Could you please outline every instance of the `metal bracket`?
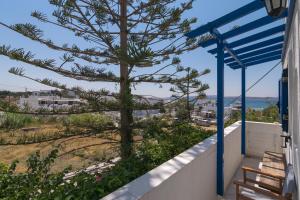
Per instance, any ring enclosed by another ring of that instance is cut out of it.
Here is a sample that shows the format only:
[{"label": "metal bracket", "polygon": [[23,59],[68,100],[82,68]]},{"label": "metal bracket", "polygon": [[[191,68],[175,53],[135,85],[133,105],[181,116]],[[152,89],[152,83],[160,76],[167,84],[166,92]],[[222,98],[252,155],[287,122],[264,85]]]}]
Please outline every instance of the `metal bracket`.
[{"label": "metal bracket", "polygon": [[287,148],[287,143],[291,140],[291,136],[289,135],[280,135],[280,137],[284,138],[284,146],[281,146],[281,148]]}]

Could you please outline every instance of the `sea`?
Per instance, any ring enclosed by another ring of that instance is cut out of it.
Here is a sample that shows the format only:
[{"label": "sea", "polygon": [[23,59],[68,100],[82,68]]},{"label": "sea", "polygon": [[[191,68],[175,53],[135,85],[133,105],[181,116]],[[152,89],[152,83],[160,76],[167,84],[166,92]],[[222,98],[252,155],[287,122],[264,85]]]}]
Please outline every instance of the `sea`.
[{"label": "sea", "polygon": [[[278,101],[278,98],[274,97],[247,97],[246,100],[246,109],[250,108],[260,110],[270,106],[271,105],[276,105]],[[240,98],[236,97],[225,97],[224,100],[224,106],[226,107],[231,105],[237,102],[240,102],[241,100]],[[209,99],[216,100],[216,96],[208,96],[207,98]]]}]

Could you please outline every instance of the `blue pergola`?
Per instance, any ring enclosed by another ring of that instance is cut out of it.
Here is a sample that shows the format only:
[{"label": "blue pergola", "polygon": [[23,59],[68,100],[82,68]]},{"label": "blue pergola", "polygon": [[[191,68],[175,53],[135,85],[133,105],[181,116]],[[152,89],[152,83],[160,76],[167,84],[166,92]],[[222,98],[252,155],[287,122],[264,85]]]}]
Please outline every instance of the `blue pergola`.
[{"label": "blue pergola", "polygon": [[[217,29],[223,26],[248,15],[261,9],[264,9],[264,2],[261,0],[256,0],[238,9],[200,27],[193,30],[185,35],[189,38],[193,38],[205,35],[210,34],[210,38],[199,42],[199,46],[206,48],[216,43],[217,47],[209,50],[208,52],[217,56],[217,194],[223,197],[224,191],[224,162],[223,158],[224,150],[224,65],[226,65],[233,69],[241,69],[241,75],[242,79],[241,88],[241,100],[242,106],[241,110],[242,116],[241,141],[241,154],[246,155],[246,126],[245,122],[246,114],[246,68],[251,66],[281,59],[283,48],[284,37],[281,33],[285,31],[285,24],[284,20],[278,20],[288,16],[288,10],[286,9],[280,17],[274,18],[267,15],[257,19],[221,34]],[[245,37],[240,36],[240,35],[256,29],[256,33],[250,35]],[[260,31],[262,26],[267,26],[267,30]],[[227,39],[234,40],[228,43]],[[233,39],[239,35],[238,39]],[[279,21],[276,23],[272,22]]]}]

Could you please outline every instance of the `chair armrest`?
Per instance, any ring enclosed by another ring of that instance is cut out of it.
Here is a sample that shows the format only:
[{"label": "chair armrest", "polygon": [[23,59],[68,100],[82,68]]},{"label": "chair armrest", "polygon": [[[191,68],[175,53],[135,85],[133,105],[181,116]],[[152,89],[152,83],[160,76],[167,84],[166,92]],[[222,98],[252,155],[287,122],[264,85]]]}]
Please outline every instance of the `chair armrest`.
[{"label": "chair armrest", "polygon": [[267,176],[278,179],[282,181],[286,178],[284,177],[275,175],[270,173],[262,172],[261,170],[255,169],[248,167],[243,166],[242,168],[244,172],[248,172],[260,174],[266,176]]},{"label": "chair armrest", "polygon": [[240,181],[235,181],[233,182],[236,186],[239,192],[239,189],[238,188],[241,187],[247,188],[261,194],[268,196],[272,198],[278,199],[282,199],[283,198],[279,195],[270,191],[259,188],[252,185],[250,185]]}]

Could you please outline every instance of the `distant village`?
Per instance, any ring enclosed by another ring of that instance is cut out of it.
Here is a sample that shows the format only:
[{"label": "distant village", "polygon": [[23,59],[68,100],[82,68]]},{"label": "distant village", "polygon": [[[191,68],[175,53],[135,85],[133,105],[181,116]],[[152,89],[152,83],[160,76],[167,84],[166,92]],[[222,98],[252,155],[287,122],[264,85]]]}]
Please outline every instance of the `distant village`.
[{"label": "distant village", "polygon": [[[16,92],[0,91],[0,96],[1,100],[6,102],[17,106],[21,110],[39,111],[40,110],[50,111],[59,110],[67,110],[73,108],[79,107],[88,103],[82,99],[72,91],[44,90],[39,91],[23,92]],[[193,122],[199,124],[197,125],[206,126],[216,125],[216,101],[212,99],[208,99],[204,98],[204,99],[197,100],[191,113],[191,117]],[[135,118],[141,119],[141,120],[156,116],[160,116],[166,113],[161,113],[160,109],[155,109],[153,110],[135,110],[133,113]],[[236,103],[225,108],[224,113],[224,121],[228,120],[233,112],[240,110],[240,103]],[[103,114],[110,116],[113,120],[117,122],[120,117],[119,111],[108,111]],[[176,107],[170,109],[165,112],[170,115],[176,120]],[[149,102],[154,102],[162,99],[159,98],[154,98],[153,97],[149,98]],[[166,103],[172,100],[172,98],[167,98],[162,101]]]}]

